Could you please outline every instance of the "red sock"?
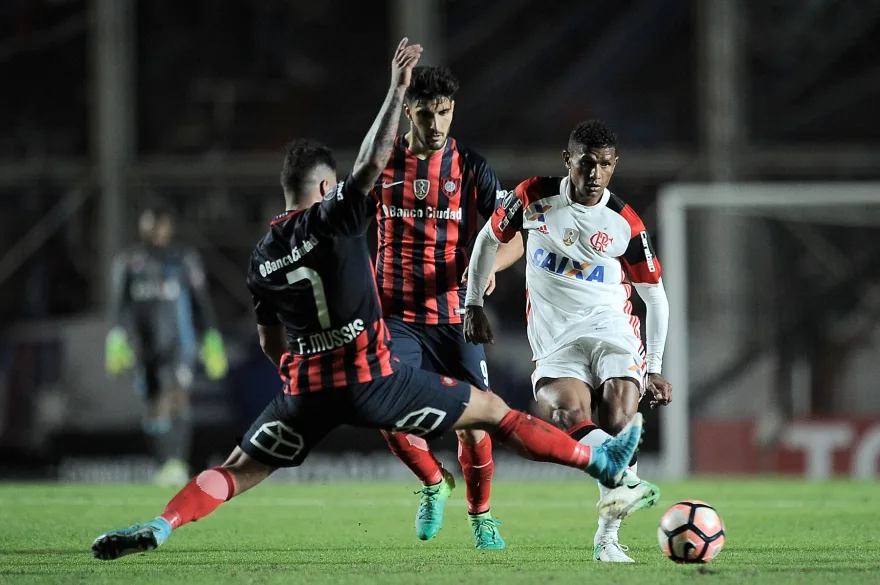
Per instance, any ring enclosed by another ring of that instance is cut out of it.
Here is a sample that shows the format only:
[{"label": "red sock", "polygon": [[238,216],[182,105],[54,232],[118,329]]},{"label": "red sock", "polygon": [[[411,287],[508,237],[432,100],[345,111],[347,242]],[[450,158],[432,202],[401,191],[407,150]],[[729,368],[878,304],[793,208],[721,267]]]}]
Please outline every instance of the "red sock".
[{"label": "red sock", "polygon": [[190,522],[196,521],[208,515],[235,495],[235,486],[233,476],[223,467],[216,467],[202,472],[177,493],[167,505],[161,516],[175,529]]},{"label": "red sock", "polygon": [[466,486],[466,497],[468,504],[468,513],[473,514],[480,514],[489,510],[489,504],[491,481],[494,471],[494,463],[492,457],[492,444],[488,433],[481,441],[475,444],[468,444],[459,440],[458,458],[461,466]]},{"label": "red sock", "polygon": [[575,468],[585,470],[589,464],[591,456],[591,448],[574,440],[564,432],[541,420],[522,412],[513,410],[502,419],[495,436],[499,441],[527,459],[545,462],[550,462]]},{"label": "red sock", "polygon": [[418,478],[425,485],[433,485],[439,483],[442,479],[441,467],[439,463],[431,452],[425,440],[417,436],[401,433],[382,432],[393,454],[399,458]]}]

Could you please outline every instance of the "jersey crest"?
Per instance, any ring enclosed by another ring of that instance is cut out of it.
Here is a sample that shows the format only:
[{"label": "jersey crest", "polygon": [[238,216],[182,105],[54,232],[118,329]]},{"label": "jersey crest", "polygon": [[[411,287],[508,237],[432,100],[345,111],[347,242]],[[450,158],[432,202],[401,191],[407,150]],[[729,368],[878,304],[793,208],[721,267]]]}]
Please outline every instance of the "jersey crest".
[{"label": "jersey crest", "polygon": [[565,228],[563,235],[563,242],[566,246],[570,246],[574,244],[578,239],[580,232],[574,229],[570,228]]},{"label": "jersey crest", "polygon": [[609,236],[609,234],[603,231],[598,231],[590,237],[590,245],[598,252],[605,253],[610,243],[613,243],[613,238]]},{"label": "jersey crest", "polygon": [[425,179],[416,179],[413,183],[413,190],[414,194],[417,199],[422,200],[426,198],[428,194],[430,187],[430,181]]}]

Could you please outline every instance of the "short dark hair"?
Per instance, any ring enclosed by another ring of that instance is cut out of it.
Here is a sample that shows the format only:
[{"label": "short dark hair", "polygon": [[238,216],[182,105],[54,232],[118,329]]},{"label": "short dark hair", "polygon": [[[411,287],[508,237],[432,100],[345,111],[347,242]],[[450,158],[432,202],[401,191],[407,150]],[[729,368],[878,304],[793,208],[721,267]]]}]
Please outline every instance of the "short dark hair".
[{"label": "short dark hair", "polygon": [[337,164],[331,149],[316,141],[309,139],[296,139],[285,146],[285,156],[283,166],[280,174],[281,184],[286,193],[295,194],[302,191],[311,171],[321,165],[326,165],[335,172]]},{"label": "short dark hair", "polygon": [[418,66],[413,70],[411,81],[405,92],[405,98],[407,102],[430,102],[445,98],[453,100],[459,88],[459,81],[446,66]]},{"label": "short dark hair", "polygon": [[580,150],[584,151],[592,149],[613,148],[617,149],[618,141],[618,137],[608,124],[600,120],[588,120],[580,123],[573,129],[570,135],[568,145],[568,151]]}]

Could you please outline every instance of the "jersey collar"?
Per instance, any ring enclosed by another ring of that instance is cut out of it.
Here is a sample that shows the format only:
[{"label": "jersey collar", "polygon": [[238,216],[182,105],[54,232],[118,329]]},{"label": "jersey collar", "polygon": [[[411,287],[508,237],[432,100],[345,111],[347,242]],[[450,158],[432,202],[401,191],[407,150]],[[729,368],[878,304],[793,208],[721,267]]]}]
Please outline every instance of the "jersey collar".
[{"label": "jersey collar", "polygon": [[602,196],[597,204],[593,206],[586,206],[576,203],[571,199],[570,194],[571,185],[569,176],[564,176],[560,184],[560,193],[563,197],[564,205],[577,210],[589,212],[593,210],[605,207],[610,199],[611,193],[607,188],[604,191]]}]

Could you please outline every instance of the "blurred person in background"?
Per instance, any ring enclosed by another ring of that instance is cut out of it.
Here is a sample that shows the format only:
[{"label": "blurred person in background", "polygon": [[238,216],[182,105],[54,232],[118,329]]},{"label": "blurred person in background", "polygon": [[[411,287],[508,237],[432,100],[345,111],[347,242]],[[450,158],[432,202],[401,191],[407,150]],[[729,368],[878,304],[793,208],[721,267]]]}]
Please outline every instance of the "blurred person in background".
[{"label": "blurred person in background", "polygon": [[[411,125],[407,133],[397,138],[390,158],[372,193],[377,202],[378,244],[376,274],[384,317],[394,344],[395,354],[403,364],[463,380],[485,391],[490,385],[484,348],[466,343],[461,325],[465,287],[462,282],[478,227],[478,217],[489,220],[504,190],[494,171],[481,156],[449,135],[459,83],[448,68],[437,66],[417,66],[405,94],[404,112]],[[494,471],[491,438],[482,430],[458,430],[459,460],[465,481],[468,516],[477,549],[502,549],[505,545],[489,505],[491,479]],[[423,541],[433,538],[443,525],[445,502],[455,484],[452,475],[439,463],[424,440],[409,434],[383,432],[393,453],[404,462],[423,484],[415,522],[416,536]],[[498,254],[490,276],[494,288],[494,271],[506,269],[523,255],[522,237],[517,233],[512,244]]]},{"label": "blurred person in background", "polygon": [[189,389],[193,381],[198,351],[197,344],[196,312],[204,329],[200,354],[207,376],[214,381],[226,375],[227,363],[222,338],[218,330],[201,259],[196,250],[174,243],[174,220],[170,213],[157,205],[143,211],[139,219],[140,242],[115,256],[112,268],[111,327],[106,339],[106,369],[113,376],[137,366],[136,389],[147,401],[147,412],[142,429],[152,439],[155,455],[161,466],[155,478],[160,485],[184,485],[189,479],[188,465],[192,434]]}]

